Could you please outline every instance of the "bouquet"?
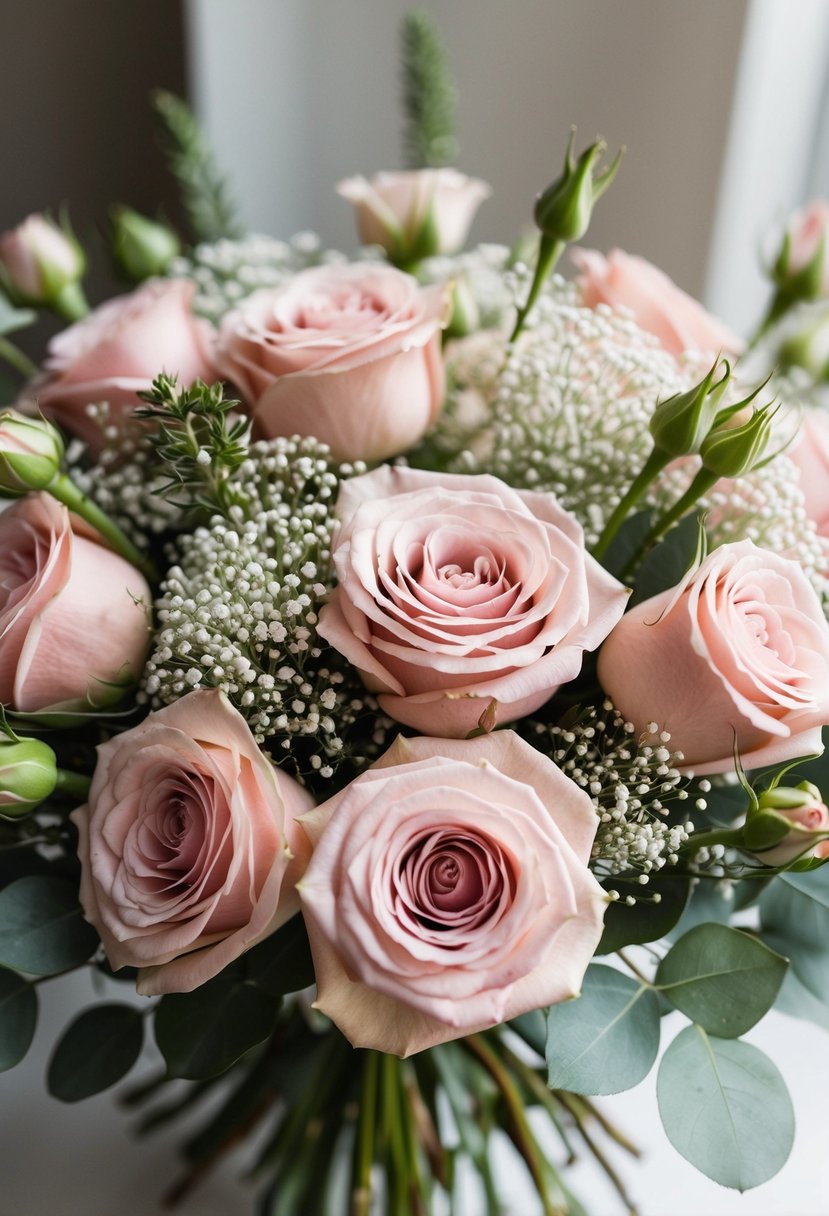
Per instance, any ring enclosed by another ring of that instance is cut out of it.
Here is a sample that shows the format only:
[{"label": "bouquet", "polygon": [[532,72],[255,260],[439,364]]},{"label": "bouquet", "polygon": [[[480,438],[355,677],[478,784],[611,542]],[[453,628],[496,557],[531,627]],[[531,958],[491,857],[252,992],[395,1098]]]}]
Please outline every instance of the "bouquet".
[{"label": "bouquet", "polygon": [[[826,381],[827,210],[817,205],[791,221],[768,270],[775,286],[767,318],[749,347],[651,265],[617,250],[606,257],[578,245],[620,165],[598,141],[576,155],[572,133],[561,173],[535,201],[535,228],[512,245],[461,249],[487,186],[454,170],[453,86],[434,27],[417,12],[403,24],[407,170],[339,184],[355,211],[363,251],[347,259],[305,233],[287,242],[240,232],[225,183],[187,106],[165,93],[154,100],[192,229],[188,245],[166,224],[120,207],[112,218],[113,253],[132,289],[89,310],[81,287],[87,256],[67,226],[36,215],[0,239],[2,357],[16,377],[0,428],[0,666],[0,1060],[8,1069],[29,1049],[43,981],[82,966],[105,976],[105,998],[80,1012],[53,1047],[48,1090],[71,1103],[123,1081],[152,1035],[158,1067],[123,1096],[148,1130],[209,1105],[184,1147],[186,1171],[169,1196],[179,1200],[229,1147],[255,1132],[260,1213],[437,1213],[453,1210],[459,1177],[473,1180],[472,1212],[500,1213],[507,1198],[490,1156],[493,1136],[508,1136],[548,1215],[586,1211],[570,1191],[566,1165],[578,1149],[590,1152],[633,1208],[606,1146],[632,1147],[593,1099],[636,1086],[657,1063],[663,1014],[684,1016],[658,1063],[659,1114],[675,1149],[716,1182],[745,1191],[783,1167],[794,1139],[793,1107],[775,1063],[742,1038],[773,1006],[824,1023],[829,995],[829,817],[822,732],[829,723],[829,422]],[[68,319],[37,368],[10,337],[42,308]],[[568,246],[574,280],[556,273]]]}]

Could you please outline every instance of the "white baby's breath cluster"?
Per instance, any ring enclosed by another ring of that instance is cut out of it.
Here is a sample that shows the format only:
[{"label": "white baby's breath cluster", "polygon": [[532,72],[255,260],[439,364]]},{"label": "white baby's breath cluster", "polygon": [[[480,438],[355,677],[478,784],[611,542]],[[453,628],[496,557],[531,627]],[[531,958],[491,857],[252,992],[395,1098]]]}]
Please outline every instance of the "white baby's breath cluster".
[{"label": "white baby's breath cluster", "polygon": [[[693,372],[659,347],[656,340],[639,329],[632,320],[603,306],[591,311],[580,304],[577,289],[556,275],[537,303],[530,324],[502,366],[491,406],[492,421],[485,449],[480,442],[459,456],[454,465],[457,471],[494,473],[516,488],[554,492],[565,507],[574,513],[585,529],[588,545],[598,539],[605,522],[653,446],[647,424],[657,400],[687,387]],[[517,267],[510,275],[517,299],[526,293],[526,268]],[[463,386],[462,371],[458,368],[458,383]]]},{"label": "white baby's breath cluster", "polygon": [[196,283],[195,312],[217,324],[225,314],[254,292],[262,288],[279,286],[300,271],[316,265],[344,262],[346,258],[340,253],[323,249],[316,233],[302,232],[285,241],[262,235],[250,235],[238,240],[225,239],[212,243],[199,244],[189,255],[175,258],[166,272],[174,277],[188,277]]},{"label": "white baby's breath cluster", "polygon": [[[686,782],[676,767],[682,760],[681,754],[670,751],[670,734],[650,723],[647,733],[637,738],[634,726],[626,721],[607,699],[598,707],[591,707],[557,725],[529,722],[527,738],[554,761],[563,772],[590,795],[599,817],[599,826],[593,848],[593,867],[603,876],[639,871],[639,882],[645,885],[650,874],[676,862],[678,851],[693,829],[691,822],[668,822],[669,804],[687,802],[691,796]],[[698,810],[705,810],[704,798],[695,803]]]},{"label": "white baby's breath cluster", "polygon": [[178,559],[164,578],[157,604],[158,631],[143,682],[143,696],[155,707],[170,703],[196,688],[221,688],[247,720],[257,741],[291,753],[299,767],[306,764],[325,778],[345,749],[344,737],[361,717],[372,721],[367,734],[382,732],[383,720],[353,671],[316,637],[319,607],[332,585],[330,547],[339,478],[364,471],[362,465],[335,466],[326,447],[314,439],[273,439],[253,444],[249,456],[234,473],[235,484],[245,495],[244,501],[177,540]]}]

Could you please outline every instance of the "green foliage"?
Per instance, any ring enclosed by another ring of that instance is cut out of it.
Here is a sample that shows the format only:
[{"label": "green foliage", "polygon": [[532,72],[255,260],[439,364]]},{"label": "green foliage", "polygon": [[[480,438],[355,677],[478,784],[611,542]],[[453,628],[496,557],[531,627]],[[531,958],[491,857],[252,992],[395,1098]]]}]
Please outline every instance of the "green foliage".
[{"label": "green foliage", "polygon": [[134,411],[136,417],[158,425],[152,441],[162,466],[161,475],[168,474],[169,480],[160,487],[158,492],[169,501],[184,510],[196,507],[225,514],[237,500],[230,477],[247,456],[250,421],[241,417],[231,420],[230,415],[240,402],[225,398],[222,383],[207,385],[199,380],[190,387],[179,387],[175,379],[161,374],[153,382],[152,389],[138,394],[146,404]]},{"label": "green foliage", "polygon": [[657,1092],[660,1114],[667,1136],[680,1154],[707,1176],[722,1185],[744,1191],[769,1180],[785,1163],[791,1150],[794,1133],[794,1113],[786,1085],[774,1064],[756,1047],[734,1040],[711,1037],[698,1025],[685,1028],[670,1045],[662,1058],[657,1079]]},{"label": "green foliage", "polygon": [[0,1072],[12,1068],[24,1058],[31,1044],[37,1023],[38,1003],[36,990],[32,984],[12,971],[0,967]]},{"label": "green foliage", "polygon": [[156,1009],[154,1027],[157,1044],[166,1062],[170,1076],[191,1079],[207,1078],[222,1073],[253,1047],[268,1037],[273,1030],[280,1003],[258,986],[241,978],[230,969],[191,992],[164,996]]},{"label": "green foliage", "polygon": [[457,93],[448,65],[445,51],[431,17],[423,9],[408,12],[403,21],[401,32],[402,73],[403,77],[404,144],[407,167],[411,169],[432,168],[450,165],[456,160],[458,148],[455,133],[455,116]]},{"label": "green foliage", "polygon": [[612,574],[617,577],[631,565],[653,525],[653,512],[648,508],[629,516],[620,527],[602,558],[602,565]]},{"label": "green foliage", "polygon": [[160,123],[160,141],[171,171],[177,180],[182,200],[196,242],[212,242],[224,238],[235,239],[243,236],[243,229],[235,216],[226,181],[216,165],[213,153],[189,106],[181,98],[161,89],[152,92],[151,103]]},{"label": "green foliage", "polygon": [[84,1011],[71,1023],[57,1043],[49,1064],[47,1079],[49,1093],[65,1102],[75,1102],[107,1089],[121,1080],[136,1062],[142,1047],[144,1022],[140,1011],[132,1006],[120,1003],[100,1003]]},{"label": "green foliage", "polygon": [[37,975],[50,975],[77,967],[91,956],[98,944],[98,933],[85,921],[78,899],[76,882],[52,876],[30,875],[19,879],[0,891],[0,965]]},{"label": "green foliage", "polygon": [[678,1009],[710,1033],[722,1038],[736,1038],[752,1027],[774,1004],[787,969],[787,960],[747,934],[721,924],[703,924],[691,929],[681,937],[661,962],[654,980],[661,993]]},{"label": "green foliage", "polygon": [[775,877],[762,894],[759,901],[763,937],[772,947],[785,953],[791,961],[791,968],[799,982],[818,1000],[829,1005],[829,867],[806,873],[786,872]]},{"label": "green foliage", "polygon": [[[662,873],[650,876],[645,894],[635,877],[629,884],[620,876],[615,876],[606,884],[620,891],[621,899],[609,904],[605,917],[603,934],[596,953],[602,955],[609,954],[630,945],[656,941],[665,936],[682,916],[689,898],[690,878]],[[632,894],[638,901],[630,907],[624,902],[626,893]],[[654,894],[660,895],[660,903],[651,902]]]},{"label": "green foliage", "polygon": [[695,513],[687,516],[674,528],[646,555],[637,573],[629,606],[633,606],[676,586],[687,573],[697,554],[701,526]]},{"label": "green foliage", "polygon": [[660,1029],[659,1005],[655,993],[645,985],[612,968],[601,965],[591,965],[586,973],[581,996],[575,1000],[554,1006],[549,1010],[546,1053],[549,1087],[585,1094],[612,1094],[631,1088],[639,1083],[650,1071],[658,1052]]},{"label": "green foliage", "polygon": [[34,323],[36,319],[36,314],[33,310],[14,306],[4,292],[0,291],[0,336],[25,328]]},{"label": "green foliage", "polygon": [[243,956],[246,978],[255,983],[272,997],[277,997],[311,987],[315,981],[315,976],[308,938],[303,917],[297,914],[276,932]]}]

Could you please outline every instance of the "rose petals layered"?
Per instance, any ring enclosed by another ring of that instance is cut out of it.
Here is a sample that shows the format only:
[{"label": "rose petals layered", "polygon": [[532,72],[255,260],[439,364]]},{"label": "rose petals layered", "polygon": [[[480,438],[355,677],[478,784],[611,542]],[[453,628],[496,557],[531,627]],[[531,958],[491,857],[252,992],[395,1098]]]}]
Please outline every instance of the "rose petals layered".
[{"label": "rose petals layered", "polygon": [[312,435],[329,445],[338,460],[379,460],[401,452],[419,440],[435,420],[443,402],[444,380],[439,334],[449,315],[445,288],[421,288],[412,277],[385,265],[362,264],[316,268],[300,273],[282,287],[256,293],[222,321],[216,358],[222,373],[234,383],[253,416],[260,436]]},{"label": "rose petals layered", "polygon": [[671,732],[671,745],[683,753],[685,766],[700,775],[731,770],[735,740],[745,768],[776,764],[822,751],[821,728],[829,723],[829,629],[818,597],[799,564],[744,541],[719,547],[680,585],[637,606],[616,626],[599,654],[599,681],[622,714],[640,731],[652,720]]},{"label": "rose petals layered", "polygon": [[579,272],[577,279],[586,307],[594,308],[599,304],[630,311],[640,328],[654,335],[665,350],[678,355],[687,350],[710,353],[740,353],[744,348],[744,342],[720,321],[705,310],[700,303],[683,291],[661,270],[643,258],[614,249],[606,257],[597,251],[578,248],[570,252]]},{"label": "rose petals layered", "polygon": [[150,716],[141,725],[101,745],[88,803],[74,812],[82,871],[80,896],[86,917],[99,931],[111,966],[141,968],[137,988],[142,994],[189,991],[205,982],[295,914],[299,902],[294,888],[307,860],[307,840],[293,820],[312,806],[313,799],[295,780],[278,773],[258,748],[243,718],[220,691],[196,691]]},{"label": "rose petals layered", "polygon": [[343,484],[336,510],[344,524],[335,541],[334,560],[339,584],[320,614],[319,633],[357,667],[385,712],[400,722],[435,735],[462,737],[469,733],[491,701],[496,700],[499,723],[533,712],[580,670],[583,652],[597,647],[622,615],[628,592],[585,552],[581,528],[550,494],[516,492],[495,477],[436,474],[412,469],[384,467]]},{"label": "rose petals layered", "polygon": [[577,996],[583,975],[600,937],[607,898],[587,867],[598,821],[589,797],[543,756],[508,730],[471,740],[399,739],[381,759],[336,796],[301,819],[315,850],[299,889],[313,953],[318,989],[316,1005],[333,1020],[354,1045],[404,1055],[502,1022],[523,1012]]},{"label": "rose petals layered", "polygon": [[68,510],[47,494],[39,493],[20,499],[0,514],[0,703],[20,712],[86,708],[112,703],[126,684],[139,678],[150,641],[148,613],[153,599],[143,576],[123,558],[96,542],[88,531],[74,531]]},{"label": "rose petals layered", "polygon": [[107,402],[112,420],[120,423],[140,403],[137,393],[150,389],[153,379],[163,371],[187,385],[200,378],[208,382],[215,378],[211,352],[212,328],[191,313],[195,285],[186,279],[150,281],[132,293],[108,301],[52,339],[43,374],[28,385],[24,397],[69,432],[83,438],[95,453],[101,448],[101,429],[89,415],[87,406]]}]

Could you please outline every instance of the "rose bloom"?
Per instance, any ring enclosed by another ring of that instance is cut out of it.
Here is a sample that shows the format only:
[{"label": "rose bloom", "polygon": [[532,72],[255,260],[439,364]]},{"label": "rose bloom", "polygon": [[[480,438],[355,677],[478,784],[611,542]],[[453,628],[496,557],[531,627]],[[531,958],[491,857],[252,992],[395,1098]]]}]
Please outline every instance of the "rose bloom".
[{"label": "rose bloom", "polygon": [[821,246],[823,250],[820,268],[818,295],[822,297],[829,295],[829,253],[826,247],[827,233],[829,226],[829,203],[821,199],[812,201],[791,216],[786,227],[786,238],[789,244],[785,273],[786,277],[794,276],[806,267],[814,258]]},{"label": "rose bloom", "polygon": [[314,847],[311,863],[299,887],[318,980],[316,1006],[334,1021],[353,1045],[404,1055],[489,1027],[530,1010],[575,997],[600,937],[607,897],[587,867],[598,821],[590,798],[551,762],[509,730],[469,740],[399,739],[374,766],[301,821]]},{"label": "rose bloom", "polygon": [[490,187],[480,179],[471,178],[451,168],[397,172],[381,172],[368,179],[359,175],[342,181],[337,186],[338,194],[354,204],[359,237],[363,244],[381,246],[394,260],[403,262],[433,255],[454,253],[462,247],[478,207],[491,193]]},{"label": "rose bloom", "polygon": [[663,349],[677,356],[687,350],[707,352],[741,353],[744,342],[720,321],[706,312],[702,305],[682,290],[662,271],[645,259],[616,249],[606,257],[597,251],[577,248],[571,251],[572,258],[579,270],[576,280],[586,306],[592,308],[604,303],[613,309],[629,309],[640,328],[655,335]]},{"label": "rose bloom", "polygon": [[794,445],[788,449],[788,455],[800,471],[799,483],[804,497],[807,516],[816,524],[820,537],[829,538],[829,414],[820,409],[804,409],[797,439]]},{"label": "rose bloom", "polygon": [[818,596],[798,563],[759,548],[748,540],[719,547],[681,584],[636,606],[615,628],[599,653],[599,682],[625,718],[641,733],[652,720],[671,733],[671,746],[682,752],[684,765],[698,775],[732,770],[734,742],[746,769],[778,764],[822,751],[821,727],[829,723],[829,629]]},{"label": "rose bloom", "polygon": [[463,737],[471,731],[494,698],[498,722],[505,722],[532,712],[580,671],[583,651],[596,648],[621,616],[629,592],[586,553],[581,528],[550,494],[518,492],[494,477],[451,475],[386,466],[342,484],[336,510],[344,525],[335,538],[333,554],[339,584],[320,614],[319,633],[354,665],[387,714],[399,721],[433,735]]},{"label": "rose bloom", "polygon": [[257,292],[221,322],[217,358],[221,373],[234,383],[253,416],[258,433],[264,437],[311,435],[328,444],[337,460],[380,460],[406,450],[422,437],[437,417],[445,395],[440,330],[448,318],[449,305],[444,287],[421,288],[412,277],[387,266],[362,264],[315,268],[301,272],[282,287]]},{"label": "rose bloom", "polygon": [[822,858],[829,856],[829,810],[824,803],[817,799],[808,805],[791,808],[778,809],[776,813],[790,822],[792,828],[787,835],[775,845],[766,849],[747,849],[767,866],[784,866],[803,856]]},{"label": "rose bloom", "polygon": [[150,389],[153,379],[163,371],[187,385],[200,378],[209,382],[215,378],[210,351],[211,327],[190,312],[195,288],[189,280],[151,280],[134,292],[109,301],[94,309],[87,317],[57,334],[51,341],[43,374],[29,384],[23,396],[65,429],[85,440],[93,452],[99,452],[103,439],[101,428],[88,414],[88,405],[108,402],[111,420],[119,423],[141,404],[136,394]]},{"label": "rose bloom", "polygon": [[86,917],[98,930],[112,968],[140,967],[137,989],[143,995],[194,990],[289,919],[299,907],[294,887],[307,859],[307,841],[293,820],[312,805],[313,799],[296,781],[278,772],[258,747],[241,715],[219,690],[199,690],[150,715],[140,725],[101,744],[88,802],[70,816],[78,829],[82,872],[80,898]]},{"label": "rose bloom", "polygon": [[126,684],[139,678],[150,640],[148,613],[153,599],[145,578],[127,561],[98,542],[93,531],[70,517],[68,510],[43,492],[19,499],[0,514],[0,704],[20,712],[91,707],[112,703]]}]

